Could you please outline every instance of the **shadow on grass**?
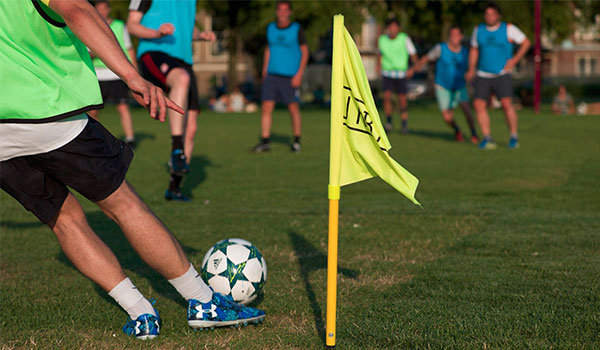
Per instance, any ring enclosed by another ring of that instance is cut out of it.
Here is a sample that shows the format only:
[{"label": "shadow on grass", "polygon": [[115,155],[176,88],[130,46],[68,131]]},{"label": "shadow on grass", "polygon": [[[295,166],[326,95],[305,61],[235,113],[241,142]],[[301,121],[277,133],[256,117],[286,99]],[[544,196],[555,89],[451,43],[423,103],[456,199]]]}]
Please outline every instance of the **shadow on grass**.
[{"label": "shadow on grass", "polygon": [[207,175],[206,168],[212,166],[214,166],[210,159],[205,156],[201,155],[193,155],[190,164],[190,169],[189,173],[184,176],[182,188],[186,191],[190,198],[193,198],[192,191],[202,183],[206,180]]},{"label": "shadow on grass", "polygon": [[136,150],[144,141],[149,140],[155,140],[156,136],[153,134],[142,132],[134,132],[135,139],[136,145]]},{"label": "shadow on grass", "polygon": [[27,229],[41,227],[45,225],[39,221],[21,222],[9,220],[4,220],[0,222],[0,227],[3,227],[13,229]]},{"label": "shadow on grass", "polygon": [[443,140],[454,142],[454,137],[451,131],[444,132],[425,130],[414,130],[410,129],[410,134],[421,137],[430,138],[442,139]]},{"label": "shadow on grass", "polygon": [[[157,293],[161,297],[170,299],[187,308],[186,302],[168,282],[166,279],[156,272],[145,263],[133,249],[122,232],[118,225],[108,218],[101,211],[87,212],[86,215],[88,221],[93,230],[112,251],[119,261],[124,270],[129,270],[149,281],[154,291],[148,290],[142,290],[143,295],[148,298],[157,298],[157,296],[150,293]],[[96,285],[95,289],[101,297],[117,306],[119,305],[102,289]],[[57,257],[58,261],[74,269],[75,267],[61,250]],[[197,249],[181,244],[186,255],[189,256],[199,253]],[[135,278],[132,278],[132,283],[137,284]]]},{"label": "shadow on grass", "polygon": [[[313,312],[315,323],[315,328],[324,344],[325,344],[325,323],[323,319],[323,312],[317,300],[314,289],[309,280],[309,273],[327,268],[327,254],[318,249],[302,236],[290,229],[288,233],[296,256],[300,267],[301,274],[310,304]],[[355,270],[338,267],[338,272],[347,277],[355,279],[358,277],[358,272]]]}]

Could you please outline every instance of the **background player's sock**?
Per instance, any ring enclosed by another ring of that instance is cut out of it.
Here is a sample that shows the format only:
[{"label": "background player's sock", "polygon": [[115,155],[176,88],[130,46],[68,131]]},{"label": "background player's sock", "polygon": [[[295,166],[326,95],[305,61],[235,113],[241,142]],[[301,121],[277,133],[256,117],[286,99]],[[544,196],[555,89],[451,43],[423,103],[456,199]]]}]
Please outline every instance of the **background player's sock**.
[{"label": "background player's sock", "polygon": [[300,143],[300,136],[294,136],[294,143]]},{"label": "background player's sock", "polygon": [[387,123],[390,123],[391,125],[392,121],[392,117],[393,116],[390,115],[386,116]]},{"label": "background player's sock", "polygon": [[268,144],[270,142],[270,138],[268,137],[266,138],[261,138],[261,144]]},{"label": "background player's sock", "polygon": [[156,316],[155,310],[148,300],[145,298],[133,284],[129,278],[126,278],[112,289],[108,294],[128,313],[132,320],[136,320],[139,316],[147,313]]},{"label": "background player's sock", "polygon": [[477,137],[478,137],[477,131],[473,128],[471,128],[470,131],[472,136]]},{"label": "background player's sock", "polygon": [[178,190],[182,181],[183,177],[183,176],[172,174],[171,175],[171,176],[169,184],[169,191],[174,191]]},{"label": "background player's sock", "polygon": [[454,120],[450,121],[452,122],[448,122],[448,123],[453,129],[455,133],[460,131],[459,130],[459,129]]},{"label": "background player's sock", "polygon": [[169,281],[182,297],[187,300],[194,299],[204,303],[209,302],[212,298],[213,292],[206,283],[202,279],[191,263],[189,270],[181,276],[170,280]]},{"label": "background player's sock", "polygon": [[172,135],[172,149],[173,151],[177,149],[183,149],[183,136],[181,135]]},{"label": "background player's sock", "polygon": [[407,125],[408,121],[406,120],[402,120],[402,127],[403,129],[407,128]]},{"label": "background player's sock", "polygon": [[518,140],[518,134],[514,133],[511,133],[510,136],[511,140],[512,139]]}]

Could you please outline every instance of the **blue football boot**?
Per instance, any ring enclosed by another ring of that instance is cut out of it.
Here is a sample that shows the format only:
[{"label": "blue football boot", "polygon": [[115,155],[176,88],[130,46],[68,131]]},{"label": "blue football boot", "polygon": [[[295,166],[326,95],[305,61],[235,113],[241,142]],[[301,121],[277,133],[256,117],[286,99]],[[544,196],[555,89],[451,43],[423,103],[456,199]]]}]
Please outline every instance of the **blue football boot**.
[{"label": "blue football boot", "polygon": [[263,322],[265,317],[265,312],[255,308],[245,306],[241,304],[235,303],[231,297],[214,292],[211,302],[203,303],[194,299],[189,300],[188,305],[188,323],[191,328],[198,329],[212,329],[216,327],[231,326],[237,327],[241,325],[245,326],[249,324],[257,324]]},{"label": "blue football boot", "polygon": [[518,138],[514,137],[510,137],[508,145],[509,150],[510,149],[515,149],[519,148],[520,144],[519,146]]},{"label": "blue football boot", "polygon": [[155,308],[156,316],[147,313],[141,315],[135,320],[133,320],[129,317],[127,322],[123,328],[123,331],[125,334],[134,336],[138,339],[145,340],[154,338],[159,335],[161,322],[160,318]]}]

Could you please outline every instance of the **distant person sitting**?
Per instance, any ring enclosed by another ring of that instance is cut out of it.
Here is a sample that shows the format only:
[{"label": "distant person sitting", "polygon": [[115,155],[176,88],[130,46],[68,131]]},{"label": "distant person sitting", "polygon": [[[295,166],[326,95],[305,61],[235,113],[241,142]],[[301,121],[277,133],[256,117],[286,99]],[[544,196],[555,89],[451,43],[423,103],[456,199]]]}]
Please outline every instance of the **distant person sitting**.
[{"label": "distant person sitting", "polygon": [[575,114],[575,107],[574,102],[571,96],[567,91],[565,86],[561,84],[558,89],[558,94],[554,97],[553,102],[551,107],[554,114],[558,115]]}]

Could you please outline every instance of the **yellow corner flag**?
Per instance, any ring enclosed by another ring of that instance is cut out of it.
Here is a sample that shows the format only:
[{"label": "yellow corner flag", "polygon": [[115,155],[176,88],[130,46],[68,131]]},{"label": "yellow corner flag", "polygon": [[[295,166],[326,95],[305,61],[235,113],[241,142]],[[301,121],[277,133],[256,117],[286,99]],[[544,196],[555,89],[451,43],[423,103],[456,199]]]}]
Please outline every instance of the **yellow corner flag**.
[{"label": "yellow corner flag", "polygon": [[415,198],[415,194],[419,180],[388,155],[391,146],[381,123],[371,92],[360,55],[352,38],[344,26],[342,15],[335,15],[334,20],[331,98],[330,172],[328,190],[329,206],[328,266],[327,277],[326,342],[328,350],[336,347],[336,317],[338,226],[340,187],[377,176],[381,178],[400,192],[414,203],[420,205]]},{"label": "yellow corner flag", "polygon": [[[371,92],[360,55],[351,36],[343,25],[336,33],[334,25],[334,61],[332,65],[333,73],[337,81],[332,78],[331,125],[330,186],[342,186],[378,176],[416,204],[415,194],[418,184],[418,179],[396,162],[388,153],[391,147],[379,117]],[[336,44],[341,47],[341,52],[335,52]],[[334,143],[341,143],[340,147],[334,147]]]}]

